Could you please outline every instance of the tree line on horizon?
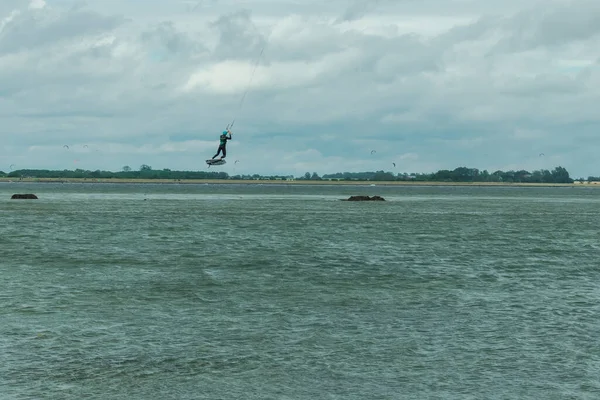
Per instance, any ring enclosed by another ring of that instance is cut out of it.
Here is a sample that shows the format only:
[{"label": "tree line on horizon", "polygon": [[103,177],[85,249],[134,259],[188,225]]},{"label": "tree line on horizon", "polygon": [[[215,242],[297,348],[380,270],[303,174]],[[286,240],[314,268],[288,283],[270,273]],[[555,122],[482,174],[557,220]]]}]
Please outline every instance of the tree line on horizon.
[{"label": "tree line on horizon", "polygon": [[[144,164],[138,170],[134,170],[127,165],[117,172],[97,170],[93,171],[81,169],[67,170],[20,169],[7,173],[0,170],[0,177],[19,178],[64,178],[95,179],[164,179],[168,180],[207,179],[214,179],[225,180],[229,179],[242,180],[313,180],[370,181],[409,181],[432,182],[494,182],[517,183],[573,183],[574,181],[564,167],[559,166],[551,170],[542,169],[530,172],[525,170],[497,171],[490,173],[486,170],[481,171],[475,168],[459,167],[452,170],[442,170],[432,173],[395,173],[385,171],[365,172],[348,172],[319,175],[315,172],[306,172],[303,176],[296,177],[289,175],[277,175],[265,176],[257,174],[249,175],[230,175],[225,172],[209,171],[175,171],[168,169],[155,170]],[[589,176],[587,181],[600,181],[600,177]],[[578,181],[585,181],[581,177]]]},{"label": "tree line on horizon", "polygon": [[[353,180],[357,178],[361,180],[386,181],[420,181],[443,182],[494,182],[517,183],[572,183],[574,182],[569,173],[564,167],[559,166],[551,170],[542,169],[530,172],[526,170],[513,171],[515,170],[504,171],[498,170],[491,173],[486,170],[481,171],[475,168],[459,167],[452,170],[440,170],[434,173],[403,173],[394,175],[393,173],[381,171],[374,172],[352,173],[340,173],[323,175],[323,179]],[[593,177],[588,177],[589,181],[597,179]]]}]

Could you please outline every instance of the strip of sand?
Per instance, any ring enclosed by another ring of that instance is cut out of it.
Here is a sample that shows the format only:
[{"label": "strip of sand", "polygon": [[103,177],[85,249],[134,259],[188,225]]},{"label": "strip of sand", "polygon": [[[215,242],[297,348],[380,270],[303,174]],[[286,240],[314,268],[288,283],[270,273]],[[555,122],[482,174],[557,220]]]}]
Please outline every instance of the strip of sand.
[{"label": "strip of sand", "polygon": [[129,184],[212,184],[283,185],[323,185],[362,186],[368,185],[384,186],[475,186],[544,187],[600,187],[600,184],[577,183],[517,183],[495,182],[441,182],[419,181],[336,181],[322,180],[318,181],[304,180],[259,180],[209,179],[180,179],[95,179],[73,178],[24,178],[20,179],[3,177],[0,181],[6,183],[10,182],[15,183],[23,182],[36,183],[92,183]]}]

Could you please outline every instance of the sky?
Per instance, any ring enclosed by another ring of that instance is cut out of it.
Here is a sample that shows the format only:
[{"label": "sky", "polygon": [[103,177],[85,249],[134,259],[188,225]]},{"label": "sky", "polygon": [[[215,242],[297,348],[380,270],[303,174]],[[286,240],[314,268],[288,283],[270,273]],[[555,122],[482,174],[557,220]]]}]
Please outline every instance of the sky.
[{"label": "sky", "polygon": [[[564,166],[574,178],[600,175],[600,67],[600,1],[474,0],[189,0],[1,0],[0,5],[0,169],[76,169],[120,171],[126,165],[135,170],[145,163],[155,169],[224,171],[230,174],[299,175],[383,170],[398,173],[426,173],[463,166],[485,170],[537,170]],[[227,145],[227,165],[209,168],[204,161],[215,154],[222,130],[234,121],[233,138]]]}]

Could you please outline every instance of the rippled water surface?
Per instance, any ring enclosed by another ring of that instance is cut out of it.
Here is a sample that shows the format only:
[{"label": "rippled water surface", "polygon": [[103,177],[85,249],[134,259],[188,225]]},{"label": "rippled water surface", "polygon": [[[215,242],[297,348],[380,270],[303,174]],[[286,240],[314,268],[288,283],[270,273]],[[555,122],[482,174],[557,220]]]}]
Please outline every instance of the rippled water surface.
[{"label": "rippled water surface", "polygon": [[[583,188],[541,188],[217,185],[0,184],[0,399],[599,399],[600,391],[600,190]],[[338,201],[354,194],[382,195],[388,201],[363,203]],[[9,200],[12,193],[36,193],[40,200]]]}]

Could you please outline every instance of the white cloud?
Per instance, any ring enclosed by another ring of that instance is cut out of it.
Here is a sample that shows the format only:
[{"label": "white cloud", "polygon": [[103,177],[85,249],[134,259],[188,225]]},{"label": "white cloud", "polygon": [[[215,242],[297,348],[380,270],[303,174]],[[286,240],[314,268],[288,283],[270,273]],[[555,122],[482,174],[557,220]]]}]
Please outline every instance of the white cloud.
[{"label": "white cloud", "polygon": [[29,9],[41,9],[45,7],[46,6],[46,2],[43,0],[32,0],[29,5]]},{"label": "white cloud", "polygon": [[[236,2],[223,0],[171,2],[147,0],[142,7],[118,0],[89,0],[87,5],[39,0],[5,0],[0,3],[0,133],[0,164],[47,168],[67,168],[61,145],[87,143],[96,150],[79,152],[80,163],[91,169],[120,169],[122,165],[150,164],[157,168],[205,169],[203,160],[213,155],[220,131],[235,118],[234,139],[228,147],[230,159],[239,159],[235,173],[262,173],[301,174],[384,169],[411,172],[464,165],[483,169],[510,165],[518,169],[543,165],[535,156],[546,153],[545,163],[559,162],[575,175],[598,175],[595,158],[589,155],[589,148],[600,144],[598,102],[600,98],[600,3],[590,0],[542,2],[531,0],[506,0],[502,2],[444,0],[355,2],[336,0],[330,2],[279,0]],[[230,162],[222,170],[233,171]]]},{"label": "white cloud", "polygon": [[418,154],[412,153],[404,153],[406,154],[402,154],[399,158],[401,160],[418,160],[419,157]]},{"label": "white cloud", "polygon": [[535,140],[542,139],[546,136],[545,132],[541,130],[516,128],[512,135],[514,139],[521,140]]},{"label": "white cloud", "polygon": [[296,87],[303,87],[313,84],[318,79],[325,80],[329,75],[339,73],[340,70],[347,69],[344,65],[351,65],[361,56],[356,50],[349,50],[338,54],[328,54],[318,61],[310,62],[293,61],[289,62],[275,62],[267,66],[259,65],[260,59],[254,65],[250,62],[230,61],[220,62],[193,74],[185,85],[184,90],[192,90],[198,86],[216,93],[242,93],[246,90],[276,89],[281,90]]}]

